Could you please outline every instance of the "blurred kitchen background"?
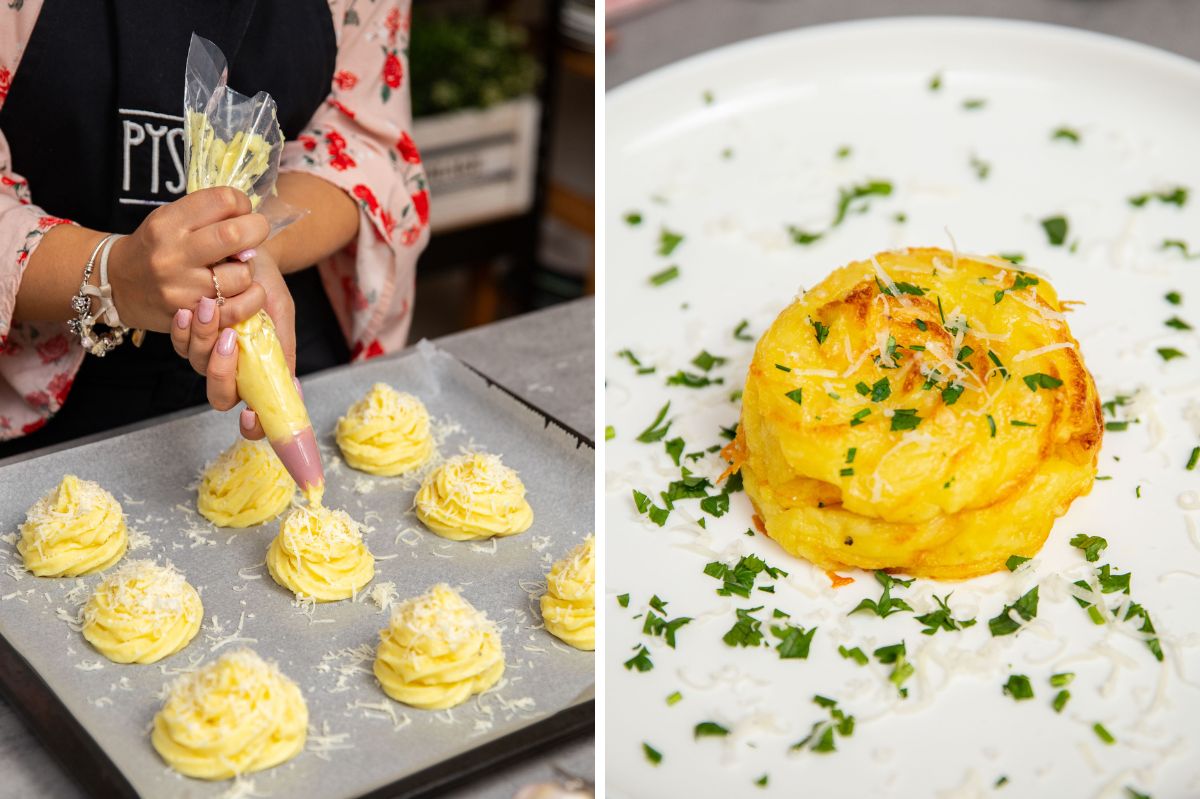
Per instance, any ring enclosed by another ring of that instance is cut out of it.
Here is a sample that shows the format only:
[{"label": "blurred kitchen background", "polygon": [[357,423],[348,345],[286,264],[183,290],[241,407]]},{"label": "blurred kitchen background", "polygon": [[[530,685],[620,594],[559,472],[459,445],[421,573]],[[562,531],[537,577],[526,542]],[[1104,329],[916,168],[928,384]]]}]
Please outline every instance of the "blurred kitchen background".
[{"label": "blurred kitchen background", "polygon": [[1200,59],[1200,0],[606,0],[606,88],[612,88],[651,70],[707,50],[755,36],[804,26],[875,17],[919,15],[981,16],[1032,20],[1116,35]]},{"label": "blurred kitchen background", "polygon": [[409,54],[414,116],[413,137],[421,151],[431,186],[431,243],[419,261],[416,310],[410,340],[441,335],[591,294],[594,290],[594,157],[595,141],[594,0],[441,0],[415,3]]}]

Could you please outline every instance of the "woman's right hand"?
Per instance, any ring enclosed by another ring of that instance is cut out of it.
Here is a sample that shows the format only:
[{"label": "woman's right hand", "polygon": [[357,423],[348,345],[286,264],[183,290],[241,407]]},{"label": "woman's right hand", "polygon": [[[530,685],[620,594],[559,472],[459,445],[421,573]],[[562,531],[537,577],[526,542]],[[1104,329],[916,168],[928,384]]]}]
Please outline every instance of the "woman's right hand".
[{"label": "woman's right hand", "polygon": [[201,297],[216,297],[212,276],[215,271],[225,302],[220,314],[223,327],[248,317],[262,307],[267,298],[261,286],[254,283],[251,265],[227,259],[241,251],[257,247],[269,236],[269,224],[261,214],[253,213],[249,198],[241,191],[228,187],[216,187],[197,191],[152,211],[133,233],[114,242],[109,259],[109,280],[118,314],[125,326],[167,333],[178,308],[195,308]]}]

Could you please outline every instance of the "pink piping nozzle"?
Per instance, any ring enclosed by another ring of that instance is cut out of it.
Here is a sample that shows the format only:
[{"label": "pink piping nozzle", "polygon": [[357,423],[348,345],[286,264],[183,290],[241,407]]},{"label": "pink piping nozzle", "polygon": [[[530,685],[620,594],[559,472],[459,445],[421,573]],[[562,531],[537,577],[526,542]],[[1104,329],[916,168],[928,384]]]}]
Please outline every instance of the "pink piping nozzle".
[{"label": "pink piping nozzle", "polygon": [[271,445],[289,473],[302,490],[322,487],[325,481],[320,453],[313,430],[309,427],[297,434],[289,441],[278,442],[272,441]]}]

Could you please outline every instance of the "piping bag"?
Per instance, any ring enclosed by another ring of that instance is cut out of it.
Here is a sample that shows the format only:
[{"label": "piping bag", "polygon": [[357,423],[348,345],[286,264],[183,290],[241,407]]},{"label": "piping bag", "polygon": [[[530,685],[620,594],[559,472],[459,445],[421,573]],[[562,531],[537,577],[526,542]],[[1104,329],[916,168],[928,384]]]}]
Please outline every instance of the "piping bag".
[{"label": "piping bag", "polygon": [[[250,98],[227,87],[227,63],[222,53],[212,42],[192,34],[186,65],[184,122],[187,193],[216,186],[232,186],[247,194],[255,211],[274,193],[283,142],[274,100],[263,91]],[[270,316],[263,310],[235,325],[239,351],[236,380],[239,395],[256,414],[273,449],[312,505],[320,505],[324,489],[323,465],[308,413],[285,359],[280,341]],[[301,216],[295,210],[276,200],[262,209],[271,224],[271,236]]]}]

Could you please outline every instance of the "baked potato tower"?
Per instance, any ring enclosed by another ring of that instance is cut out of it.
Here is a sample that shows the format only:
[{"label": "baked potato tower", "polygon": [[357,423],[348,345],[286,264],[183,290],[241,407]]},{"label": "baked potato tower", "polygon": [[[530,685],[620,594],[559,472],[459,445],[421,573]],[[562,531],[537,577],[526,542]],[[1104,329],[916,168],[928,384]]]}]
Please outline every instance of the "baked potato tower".
[{"label": "baked potato tower", "polygon": [[963,579],[1000,570],[1011,555],[1032,557],[1043,544],[1055,519],[1092,486],[1103,429],[1099,397],[1055,292],[1048,282],[998,258],[968,257],[936,248],[881,253],[838,269],[784,310],[758,343],[745,385],[738,435],[726,451],[732,470],[738,470],[767,534],[785,549],[829,571],[849,567],[892,570],[937,579]]}]

